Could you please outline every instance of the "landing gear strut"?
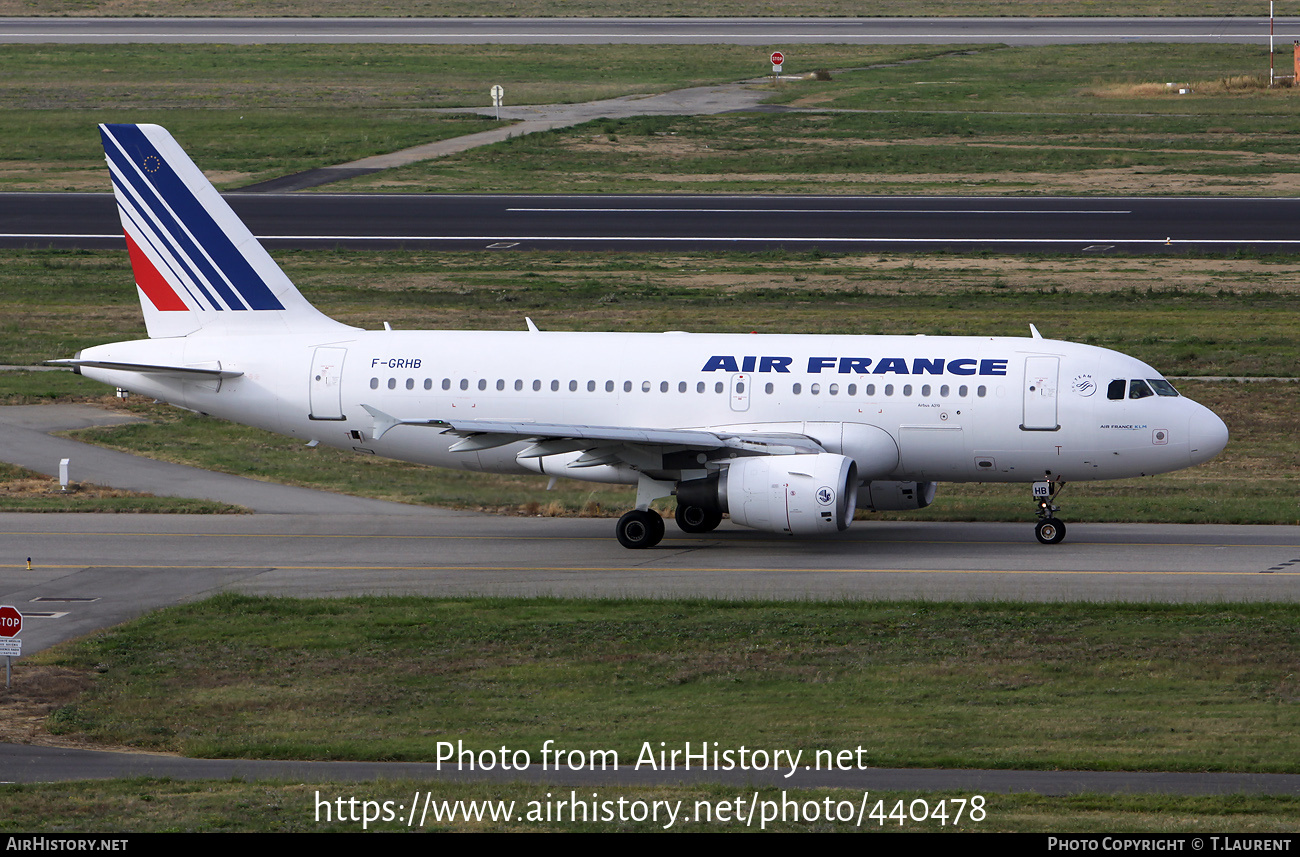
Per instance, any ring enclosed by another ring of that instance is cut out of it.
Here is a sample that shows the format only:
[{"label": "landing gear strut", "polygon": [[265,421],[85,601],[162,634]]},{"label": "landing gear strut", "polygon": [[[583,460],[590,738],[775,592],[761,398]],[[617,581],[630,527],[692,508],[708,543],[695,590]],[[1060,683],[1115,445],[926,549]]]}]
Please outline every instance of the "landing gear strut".
[{"label": "landing gear strut", "polygon": [[618,522],[616,529],[617,540],[626,548],[636,549],[653,547],[661,541],[665,533],[665,524],[662,517],[656,511],[636,509],[623,515]]},{"label": "landing gear strut", "polygon": [[1053,516],[1061,508],[1054,503],[1057,496],[1065,486],[1065,482],[1042,481],[1033,484],[1033,496],[1037,506],[1036,511],[1039,520],[1035,528],[1035,534],[1038,541],[1043,544],[1057,544],[1064,540],[1066,533],[1066,524]]}]

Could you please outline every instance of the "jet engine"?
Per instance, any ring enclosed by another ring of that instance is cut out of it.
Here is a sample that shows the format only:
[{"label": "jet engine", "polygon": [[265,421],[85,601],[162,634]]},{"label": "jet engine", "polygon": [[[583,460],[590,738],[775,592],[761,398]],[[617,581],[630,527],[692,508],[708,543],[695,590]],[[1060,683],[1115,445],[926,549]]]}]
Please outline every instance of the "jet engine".
[{"label": "jet engine", "polygon": [[735,523],[763,531],[810,535],[841,531],[849,526],[857,500],[858,481],[856,464],[851,458],[836,454],[821,453],[749,457],[732,460],[726,468],[703,479],[683,481],[677,487],[678,506],[697,507],[711,513],[727,512]]},{"label": "jet engine", "polygon": [[875,511],[903,511],[920,509],[930,505],[936,495],[937,482],[901,482],[873,481],[862,487],[857,493],[857,504],[859,508]]}]

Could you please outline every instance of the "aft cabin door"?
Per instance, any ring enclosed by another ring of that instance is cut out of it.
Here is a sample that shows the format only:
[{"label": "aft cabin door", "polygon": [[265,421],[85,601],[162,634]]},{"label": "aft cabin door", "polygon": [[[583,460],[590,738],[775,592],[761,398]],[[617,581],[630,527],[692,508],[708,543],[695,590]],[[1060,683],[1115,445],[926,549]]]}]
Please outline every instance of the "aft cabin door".
[{"label": "aft cabin door", "polygon": [[346,349],[335,347],[316,347],[313,358],[309,386],[309,418],[315,420],[344,420],[341,404],[341,377]]},{"label": "aft cabin door", "polygon": [[1058,385],[1059,357],[1032,356],[1026,358],[1025,369],[1022,430],[1037,431],[1056,431],[1059,427],[1057,408],[1058,402]]}]

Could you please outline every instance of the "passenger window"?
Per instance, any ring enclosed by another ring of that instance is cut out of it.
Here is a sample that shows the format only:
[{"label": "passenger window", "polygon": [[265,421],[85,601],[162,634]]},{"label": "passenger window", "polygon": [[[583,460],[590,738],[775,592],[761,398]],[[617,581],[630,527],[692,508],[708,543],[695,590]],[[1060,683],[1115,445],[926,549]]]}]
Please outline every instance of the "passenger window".
[{"label": "passenger window", "polygon": [[517,379],[514,384],[515,391],[521,391],[523,388],[523,383],[522,379]]},{"label": "passenger window", "polygon": [[680,381],[678,387],[678,393],[685,393],[687,390],[687,383],[684,381]]},{"label": "passenger window", "polygon": [[987,387],[984,385],[979,385],[977,389],[977,397],[981,398],[986,397],[987,393]]},{"label": "passenger window", "polygon": [[724,383],[719,381],[715,385],[715,393],[719,394],[723,393],[724,389]]},{"label": "passenger window", "polygon": [[587,384],[587,392],[594,392],[596,389],[596,382],[593,380],[589,380]]},{"label": "passenger window", "polygon": [[533,391],[540,391],[541,387],[541,382],[539,379],[535,379],[532,384]]},{"label": "passenger window", "polygon": [[613,392],[615,388],[615,383],[611,380],[607,380],[605,386],[605,392]]},{"label": "passenger window", "polygon": [[867,384],[864,393],[868,396],[874,397],[876,394],[876,388],[874,384]]},{"label": "passenger window", "polygon": [[460,379],[460,389],[463,391],[468,389],[469,384],[468,379]]},{"label": "passenger window", "polygon": [[387,387],[391,390],[396,388],[396,378],[390,378],[387,383]]},{"label": "passenger window", "polygon": [[818,395],[820,392],[820,385],[815,383],[810,385],[809,391],[811,395]]},{"label": "passenger window", "polygon": [[432,379],[426,378],[423,383],[423,388],[426,390],[431,390],[433,385]]},{"label": "passenger window", "polygon": [[960,385],[958,392],[959,397],[964,398],[968,396],[969,389],[967,385]]},{"label": "passenger window", "polygon": [[1107,394],[1107,398],[1111,400],[1120,400],[1125,397],[1126,381],[1122,379],[1117,379],[1111,381],[1108,387]]},{"label": "passenger window", "polygon": [[666,381],[662,381],[660,384],[660,393],[667,393],[669,389],[669,383]]},{"label": "passenger window", "polygon": [[949,385],[942,385],[940,389],[940,397],[945,398],[949,397],[950,389]]},{"label": "passenger window", "polygon": [[449,390],[451,385],[451,380],[448,378],[443,378],[441,386],[443,390]]},{"label": "passenger window", "polygon": [[415,385],[413,377],[406,380],[405,386],[407,390],[413,390]]},{"label": "passenger window", "polygon": [[379,385],[379,380],[377,377],[373,377],[370,382],[370,389],[378,389]]},{"label": "passenger window", "polygon": [[705,382],[702,381],[697,383],[696,390],[697,394],[702,394],[705,392],[706,388]]},{"label": "passenger window", "polygon": [[765,393],[771,395],[774,391],[774,384],[770,382],[765,385]]},{"label": "passenger window", "polygon": [[499,391],[503,391],[505,388],[505,383],[504,379],[498,379],[496,383],[496,389]]},{"label": "passenger window", "polygon": [[557,379],[553,379],[551,382],[550,388],[553,393],[559,391],[560,383]]},{"label": "passenger window", "polygon": [[849,396],[855,396],[857,392],[857,384],[850,384],[847,386],[846,393]]},{"label": "passenger window", "polygon": [[792,390],[793,394],[798,395],[800,394],[802,389],[801,384],[797,383],[793,383]]},{"label": "passenger window", "polygon": [[828,387],[828,393],[833,396],[837,395],[839,391],[838,384],[830,384]]},{"label": "passenger window", "polygon": [[894,393],[894,385],[890,384],[886,384],[884,388],[884,396],[892,396]]},{"label": "passenger window", "polygon": [[1149,397],[1154,395],[1149,386],[1143,381],[1139,379],[1134,379],[1129,382],[1129,399],[1139,399]]},{"label": "passenger window", "polygon": [[647,393],[651,391],[651,382],[647,381],[642,382],[641,389],[643,393]]},{"label": "passenger window", "polygon": [[912,385],[908,384],[903,386],[903,396],[909,397],[912,395],[913,389]]},{"label": "passenger window", "polygon": [[486,379],[480,379],[477,386],[480,391],[486,390],[487,386],[487,382]]},{"label": "passenger window", "polygon": [[623,388],[624,392],[631,392],[632,388],[632,382],[629,380],[624,382]]}]

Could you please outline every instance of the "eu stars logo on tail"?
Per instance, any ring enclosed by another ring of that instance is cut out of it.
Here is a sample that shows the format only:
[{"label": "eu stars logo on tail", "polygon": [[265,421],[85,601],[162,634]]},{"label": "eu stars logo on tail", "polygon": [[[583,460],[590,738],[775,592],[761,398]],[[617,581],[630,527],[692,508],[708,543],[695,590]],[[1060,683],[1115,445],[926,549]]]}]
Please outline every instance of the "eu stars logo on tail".
[{"label": "eu stars logo on tail", "polygon": [[103,125],[101,134],[149,338],[86,348],[73,359],[51,361],[112,385],[200,412],[341,449],[475,472],[533,474],[634,486],[636,506],[615,525],[619,542],[630,548],[653,548],[665,535],[665,522],[649,505],[658,498],[676,497],[678,527],[686,534],[709,533],[728,516],[732,525],[796,536],[834,536],[852,524],[855,510],[916,510],[932,502],[939,481],[1032,483],[1039,542],[1056,544],[1066,535],[1054,500],[1066,481],[1131,477],[1186,468],[1214,457],[1227,443],[1227,429],[1217,415],[1180,395],[1154,368],[1116,351],[1040,337],[956,337],[599,333],[490,331],[363,330],[333,321],[311,306],[166,130],[156,125]]}]

